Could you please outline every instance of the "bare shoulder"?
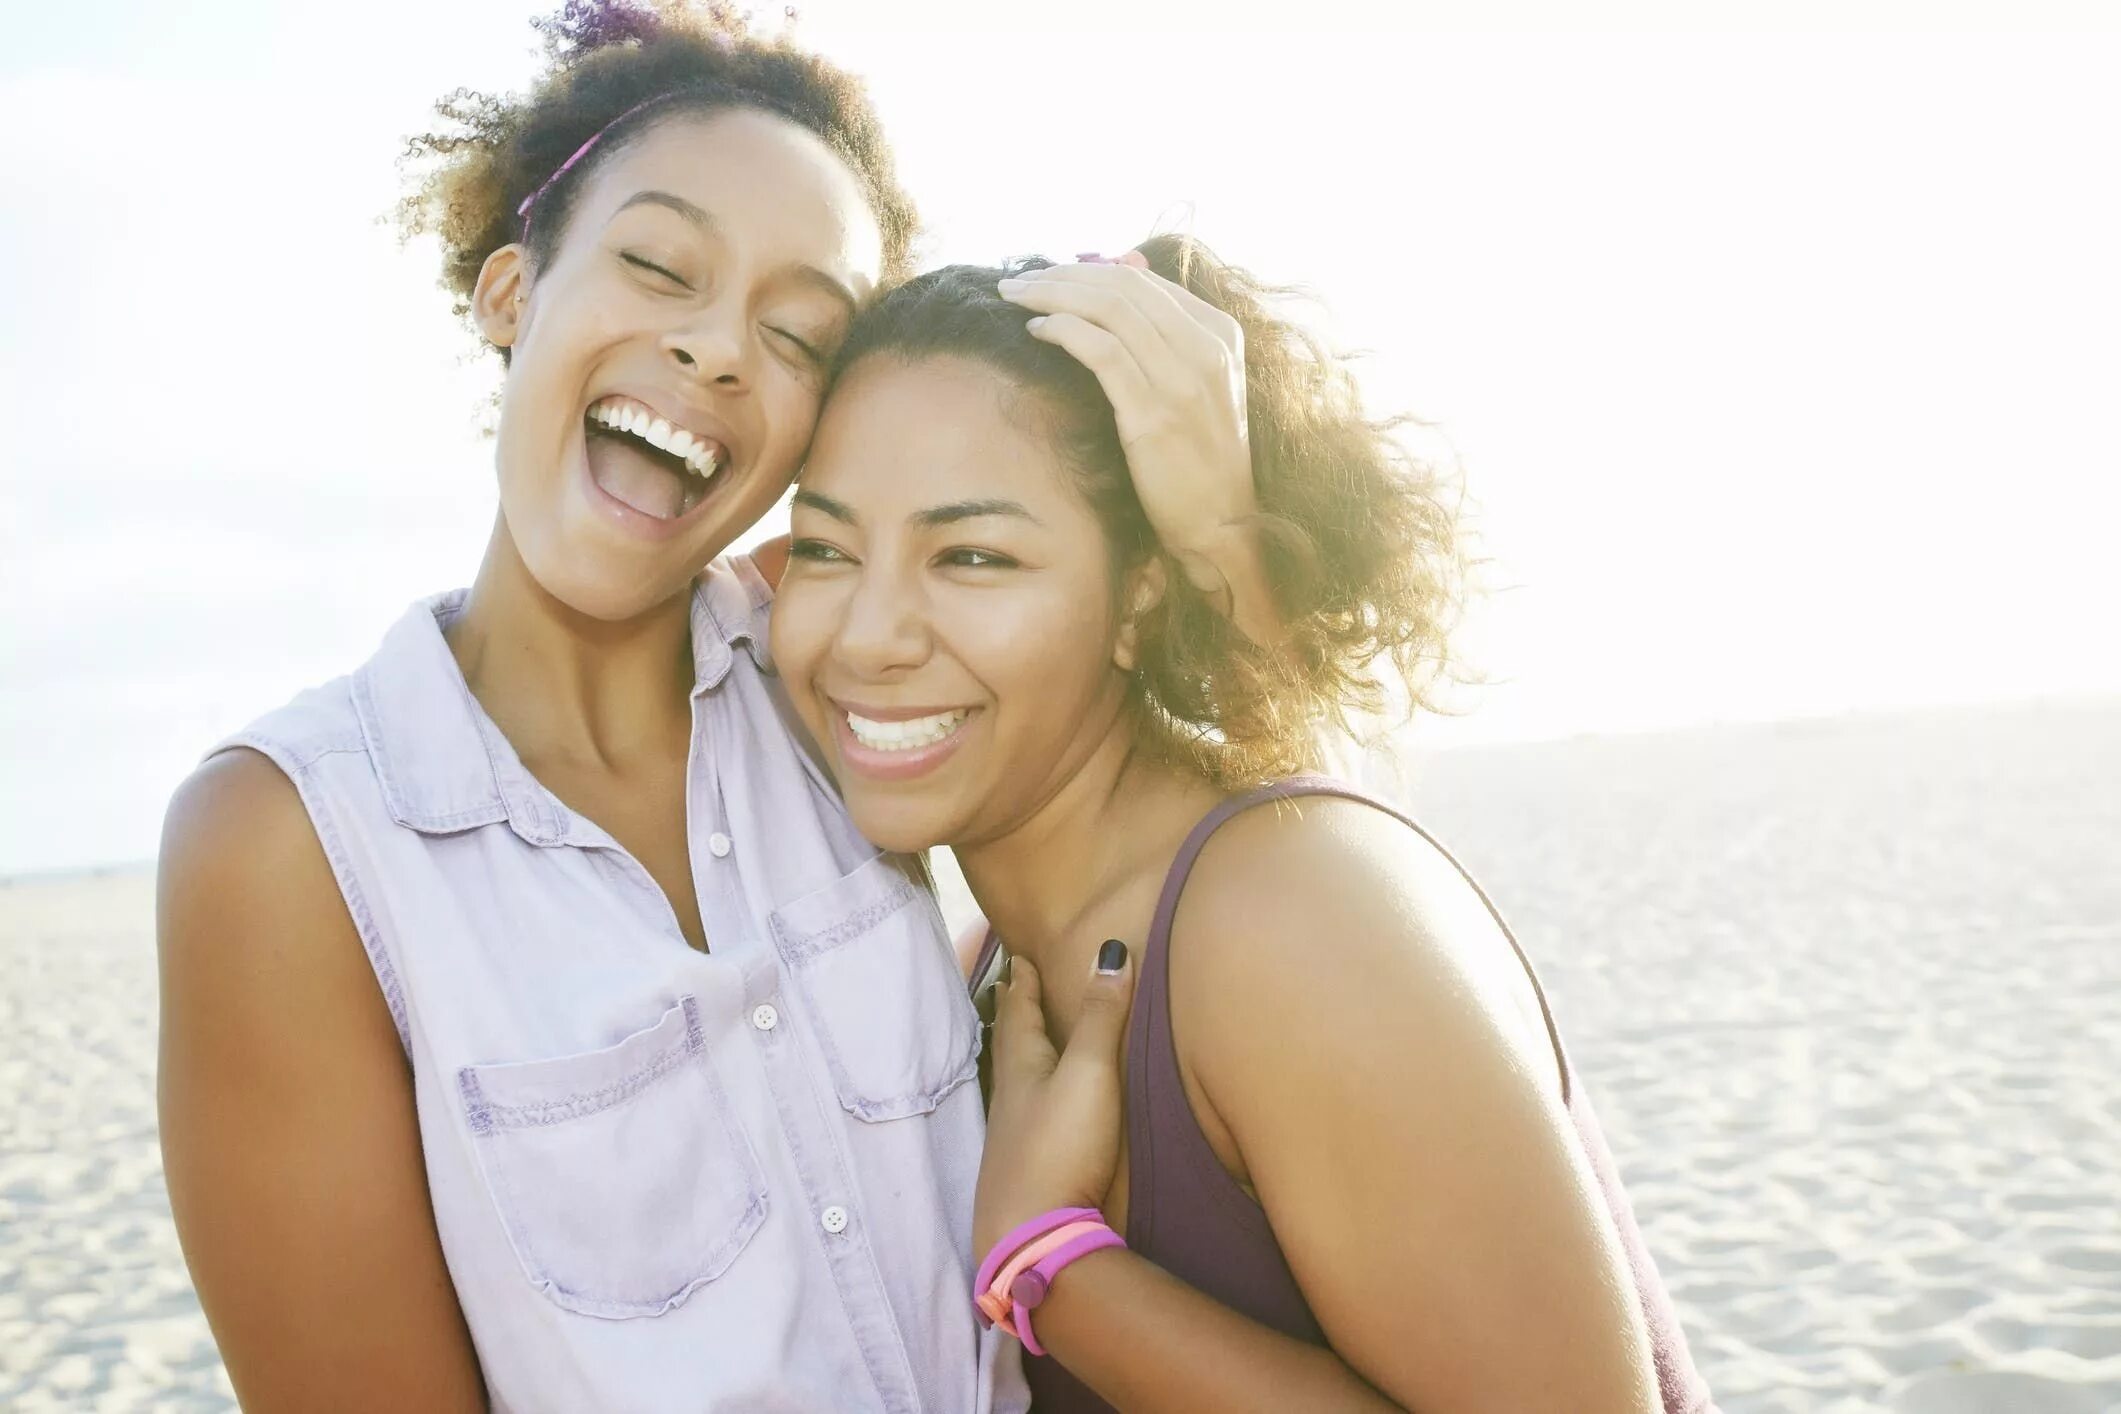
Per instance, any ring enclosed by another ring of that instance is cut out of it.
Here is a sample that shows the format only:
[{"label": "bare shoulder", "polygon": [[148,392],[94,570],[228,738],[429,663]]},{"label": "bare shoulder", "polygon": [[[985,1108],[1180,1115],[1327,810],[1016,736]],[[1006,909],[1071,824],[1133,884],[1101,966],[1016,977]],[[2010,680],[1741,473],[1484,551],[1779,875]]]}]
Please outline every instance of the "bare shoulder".
[{"label": "bare shoulder", "polygon": [[1379,809],[1340,797],[1314,796],[1257,806],[1228,821],[1205,847],[1187,884],[1180,925],[1215,937],[1215,945],[1200,949],[1239,969],[1260,967],[1366,971],[1385,963],[1448,966],[1456,955],[1509,949],[1479,893],[1429,839]]},{"label": "bare shoulder", "polygon": [[189,866],[241,867],[257,848],[279,844],[287,853],[301,853],[289,834],[314,834],[295,785],[277,765],[261,753],[247,748],[236,748],[213,755],[196,768],[177,789],[165,817],[163,848],[165,860],[173,854]]},{"label": "bare shoulder", "polygon": [[1174,928],[1173,995],[1197,1001],[1188,1012],[1214,1014],[1194,1034],[1254,1054],[1262,1036],[1298,1026],[1356,1044],[1366,1034],[1390,1036],[1395,1045],[1423,1037],[1437,1045],[1496,1044],[1551,1072],[1555,1069],[1538,995],[1507,936],[1476,888],[1434,842],[1383,811],[1349,799],[1315,796],[1253,807],[1228,822],[1205,848],[1189,882]]},{"label": "bare shoulder", "polygon": [[270,759],[241,747],[218,754],[199,766],[176,791],[166,814],[158,870],[157,930],[166,989],[188,977],[220,987],[276,989],[299,983],[356,1001],[363,994],[344,990],[352,983],[375,993],[359,937],[305,806],[294,784]]}]

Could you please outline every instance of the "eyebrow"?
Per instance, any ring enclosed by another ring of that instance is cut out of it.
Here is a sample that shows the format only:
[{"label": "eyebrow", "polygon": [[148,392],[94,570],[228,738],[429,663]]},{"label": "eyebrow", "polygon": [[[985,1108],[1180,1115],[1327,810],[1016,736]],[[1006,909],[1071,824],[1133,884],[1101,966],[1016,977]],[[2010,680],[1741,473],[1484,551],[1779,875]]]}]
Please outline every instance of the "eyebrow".
[{"label": "eyebrow", "polygon": [[[1019,502],[1006,499],[970,499],[927,508],[914,515],[915,522],[924,528],[938,528],[966,520],[994,516],[1011,516],[1025,519],[1036,525],[1044,524]],[[848,525],[860,525],[860,518],[851,507],[829,496],[799,488],[794,495],[794,504],[809,507]]]},{"label": "eyebrow", "polygon": [[794,494],[792,504],[799,506],[807,506],[844,523],[851,525],[859,525],[859,517],[845,504],[827,496],[798,487]]},{"label": "eyebrow", "polygon": [[707,234],[720,235],[720,225],[711,214],[691,201],[673,193],[654,189],[638,191],[619,207],[614,216],[638,206],[649,205],[662,207],[675,213]]},{"label": "eyebrow", "polygon": [[[710,212],[678,194],[656,189],[647,189],[635,193],[614,212],[614,217],[638,206],[656,206],[673,212],[708,236],[718,238],[723,234],[720,224]],[[792,272],[799,280],[820,290],[845,305],[850,314],[860,309],[860,302],[855,292],[842,281],[815,265],[801,264]]]},{"label": "eyebrow", "polygon": [[916,522],[925,528],[936,528],[971,519],[999,516],[1019,517],[1037,525],[1043,524],[1020,502],[1004,499],[971,499],[926,508],[915,515]]}]

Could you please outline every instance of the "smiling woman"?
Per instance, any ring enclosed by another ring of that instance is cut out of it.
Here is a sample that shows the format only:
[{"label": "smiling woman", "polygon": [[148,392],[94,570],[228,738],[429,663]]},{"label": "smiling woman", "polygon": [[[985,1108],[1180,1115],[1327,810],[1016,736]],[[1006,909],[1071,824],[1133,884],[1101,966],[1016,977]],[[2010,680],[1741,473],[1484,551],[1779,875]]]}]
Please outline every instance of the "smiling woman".
[{"label": "smiling woman", "polygon": [[[1001,951],[988,1135],[974,1212],[980,1310],[1022,1339],[1041,1412],[1450,1409],[1704,1414],[1712,1407],[1529,963],[1484,895],[1413,821],[1309,770],[1315,725],[1366,699],[1379,664],[1399,669],[1416,700],[1444,660],[1460,565],[1450,490],[1364,414],[1347,369],[1270,312],[1264,287],[1187,238],[1157,237],[1127,265],[947,267],[894,290],[856,321],[795,502],[791,560],[773,621],[775,661],[866,836],[901,851],[951,846]],[[1173,407],[1145,420],[1140,390],[1170,377],[1162,349],[1212,346],[1243,395],[1280,648],[1271,652],[1229,629],[1155,525],[1139,464]]]},{"label": "smiling woman", "polygon": [[441,234],[459,306],[507,365],[495,449],[500,512],[473,587],[416,604],[362,669],[265,717],[218,748],[172,802],[161,863],[162,1128],[172,1199],[192,1274],[247,1409],[777,1407],[1010,1408],[1022,1405],[1019,1377],[963,1311],[931,1297],[962,1282],[981,1115],[969,1079],[977,1032],[939,917],[915,879],[860,838],[787,730],[760,661],[770,590],[747,559],[716,559],[784,491],[809,440],[829,363],[857,305],[903,262],[912,217],[854,80],[784,43],[751,38],[726,12],[573,3],[550,29],[550,70],[527,99],[451,99],[452,130],[414,145],[437,162],[408,209],[412,227]]}]

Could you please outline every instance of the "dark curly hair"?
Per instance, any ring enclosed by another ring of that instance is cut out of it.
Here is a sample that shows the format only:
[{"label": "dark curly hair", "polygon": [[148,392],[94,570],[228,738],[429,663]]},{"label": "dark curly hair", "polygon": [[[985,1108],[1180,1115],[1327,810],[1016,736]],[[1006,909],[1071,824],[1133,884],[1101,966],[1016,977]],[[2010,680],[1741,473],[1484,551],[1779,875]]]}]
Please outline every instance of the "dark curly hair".
[{"label": "dark curly hair", "polygon": [[[783,38],[754,37],[745,16],[723,0],[667,0],[653,9],[621,0],[569,0],[557,15],[533,23],[545,38],[546,68],[527,95],[505,97],[459,89],[436,104],[443,127],[409,139],[403,160],[414,181],[398,212],[405,235],[434,234],[445,251],[442,281],[459,316],[467,316],[480,270],[491,252],[526,235],[517,207],[536,192],[526,237],[533,265],[549,260],[561,239],[575,198],[600,162],[660,121],[740,106],[779,115],[814,133],[843,159],[862,184],[882,233],[887,279],[904,276],[917,223],[914,206],[898,184],[890,151],[859,80]],[[555,174],[592,136],[597,144],[565,173]]]},{"label": "dark curly hair", "polygon": [[[1271,650],[1251,643],[1172,562],[1163,599],[1138,622],[1142,642],[1131,700],[1140,739],[1229,789],[1315,767],[1321,726],[1346,727],[1387,707],[1389,667],[1405,684],[1408,708],[1436,707],[1435,692],[1451,674],[1446,642],[1460,615],[1466,574],[1456,495],[1449,482],[1411,454],[1393,435],[1402,420],[1368,420],[1350,371],[1300,328],[1271,314],[1268,302],[1291,291],[1264,285],[1187,236],[1158,236],[1138,247],[1151,269],[1229,315],[1242,329],[1251,448],[1264,558],[1288,634]],[[1028,335],[1023,310],[998,295],[997,280],[1051,263],[1034,257],[999,267],[957,265],[922,274],[859,315],[836,362],[838,378],[868,358],[963,358],[991,368],[1041,408],[1106,533],[1113,582],[1149,557],[1163,554],[1135,492],[1110,404],[1093,374],[1066,351]]]}]

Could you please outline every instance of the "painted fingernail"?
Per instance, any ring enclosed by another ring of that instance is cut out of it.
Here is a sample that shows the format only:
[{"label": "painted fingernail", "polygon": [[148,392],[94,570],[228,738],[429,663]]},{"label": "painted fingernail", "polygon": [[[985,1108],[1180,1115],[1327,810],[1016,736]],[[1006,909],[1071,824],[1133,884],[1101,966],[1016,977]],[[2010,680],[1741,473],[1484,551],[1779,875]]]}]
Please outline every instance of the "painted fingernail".
[{"label": "painted fingernail", "polygon": [[1096,970],[1099,975],[1112,975],[1121,972],[1126,965],[1128,954],[1127,944],[1117,939],[1108,939],[1100,947],[1096,961]]},{"label": "painted fingernail", "polygon": [[1089,252],[1085,253],[1079,253],[1075,256],[1075,260],[1080,263],[1108,263],[1107,258],[1096,252]]}]

